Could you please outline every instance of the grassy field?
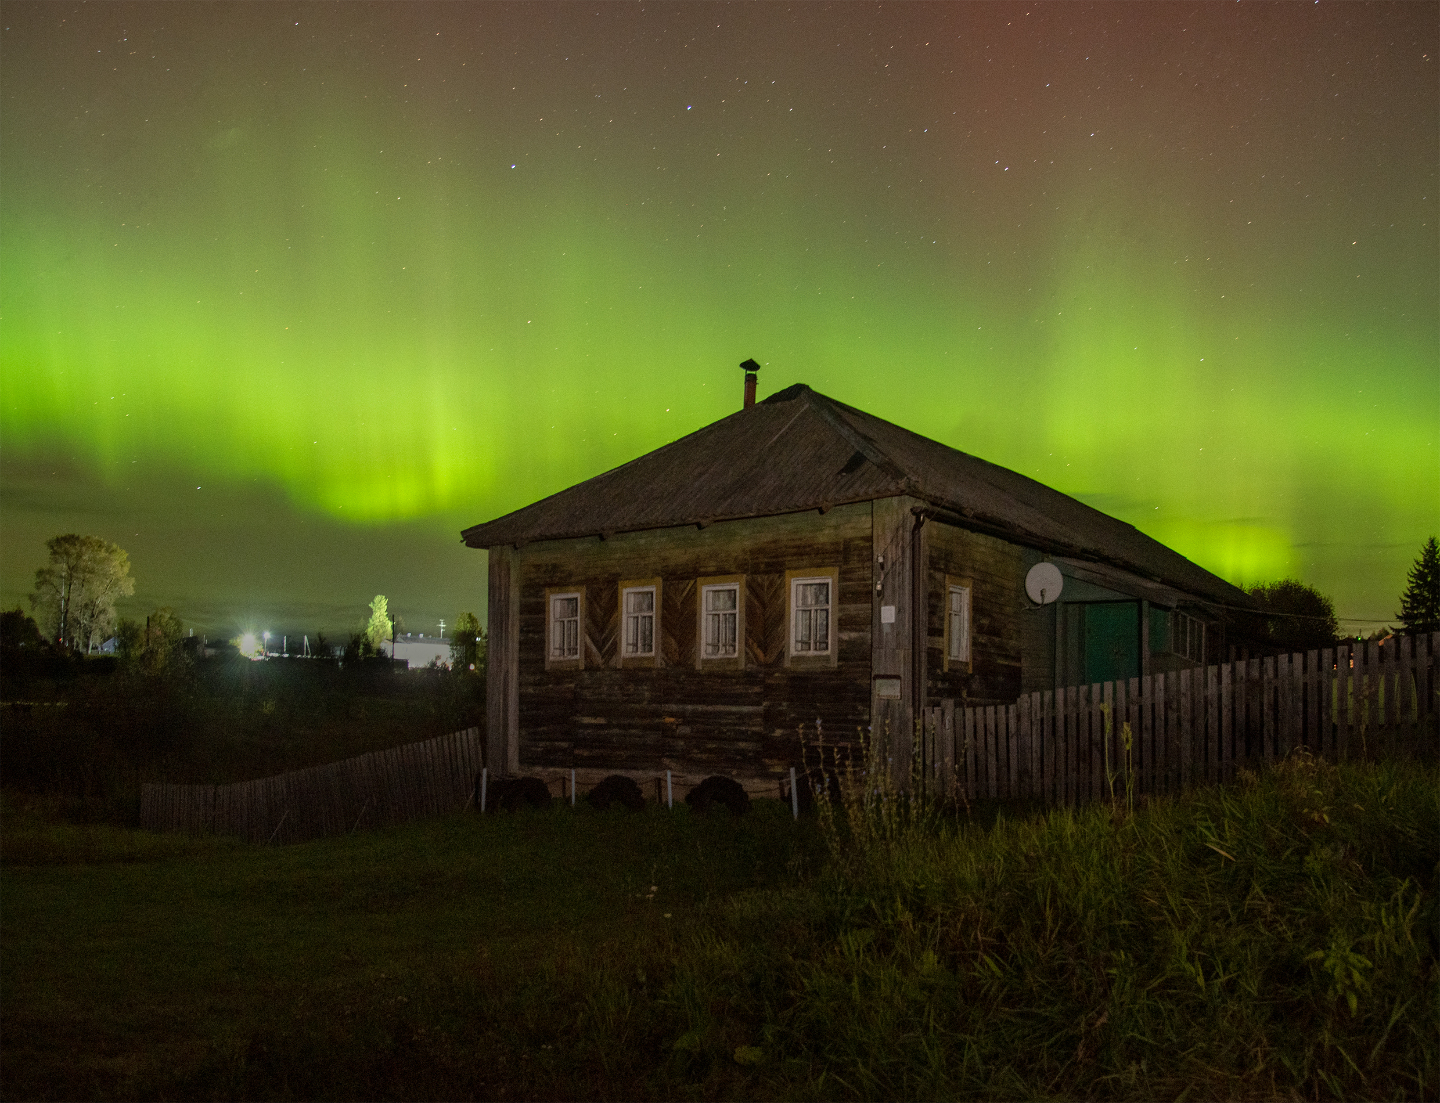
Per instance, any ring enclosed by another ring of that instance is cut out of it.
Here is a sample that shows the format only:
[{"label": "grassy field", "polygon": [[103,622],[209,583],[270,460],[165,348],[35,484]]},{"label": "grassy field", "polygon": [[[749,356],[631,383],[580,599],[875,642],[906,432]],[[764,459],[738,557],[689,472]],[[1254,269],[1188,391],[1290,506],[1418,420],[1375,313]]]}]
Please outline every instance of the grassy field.
[{"label": "grassy field", "polygon": [[177,660],[157,674],[112,659],[21,655],[11,651],[0,657],[6,787],[63,798],[68,819],[138,824],[140,784],[146,781],[219,784],[272,775],[429,738],[484,722],[484,677],[443,672],[396,670],[386,662],[345,663],[297,659],[251,662],[235,656]]},{"label": "grassy field", "polygon": [[1440,1079],[1436,891],[1440,780],[1430,766],[1330,767],[1301,760],[1256,779],[1119,814],[1107,806],[983,824],[952,819],[851,836],[761,800],[748,815],[570,810],[462,817],[285,848],[152,836],[108,824],[61,824],[43,801],[6,794],[0,843],[3,913],[0,1091],[7,1098],[1339,1098],[1434,1099]]}]

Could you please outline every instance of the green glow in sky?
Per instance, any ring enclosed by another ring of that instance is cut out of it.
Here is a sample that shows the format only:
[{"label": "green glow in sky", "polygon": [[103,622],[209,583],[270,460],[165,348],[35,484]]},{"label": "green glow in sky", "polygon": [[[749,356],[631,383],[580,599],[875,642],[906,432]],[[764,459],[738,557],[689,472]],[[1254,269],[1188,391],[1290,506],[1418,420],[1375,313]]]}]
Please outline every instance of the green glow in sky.
[{"label": "green glow in sky", "polygon": [[[415,556],[451,555],[458,531],[615,465],[730,412],[740,403],[740,359],[761,360],[761,396],[796,381],[1082,497],[1240,584],[1294,575],[1334,595],[1343,617],[1390,618],[1408,564],[1440,516],[1440,357],[1437,353],[1435,6],[1270,9],[953,5],[888,8],[683,5],[653,10],[565,5],[9,5],[0,45],[6,124],[0,138],[0,446],[12,486],[61,459],[74,491],[53,521],[65,528],[96,498],[122,547],[133,519],[114,503],[143,495],[147,517],[188,532],[201,558],[249,554],[234,537],[240,489],[273,495],[266,523],[325,525],[359,576],[370,533],[431,530]],[[435,614],[483,606],[480,555],[470,579],[446,573]],[[5,542],[4,600],[26,591],[37,551]],[[172,564],[151,590],[184,600],[220,586]]]}]

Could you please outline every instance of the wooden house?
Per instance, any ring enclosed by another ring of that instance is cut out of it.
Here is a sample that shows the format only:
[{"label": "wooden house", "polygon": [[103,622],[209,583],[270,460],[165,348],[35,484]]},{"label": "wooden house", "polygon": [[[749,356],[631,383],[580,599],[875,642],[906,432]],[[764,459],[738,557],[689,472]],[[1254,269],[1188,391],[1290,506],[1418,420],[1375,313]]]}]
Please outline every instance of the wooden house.
[{"label": "wooden house", "polygon": [[[1022,475],[941,444],[797,384],[755,403],[752,371],[742,410],[604,474],[462,533],[467,546],[489,549],[488,760],[493,771],[568,778],[574,768],[583,786],[615,771],[648,781],[671,769],[686,783],[719,772],[768,794],[800,759],[798,729],[821,722],[830,741],[854,737],[858,728],[910,732],[919,709],[948,698],[962,704],[1013,702],[1022,691],[1146,674],[1217,655],[1229,610],[1253,606],[1243,592],[1130,526]],[[1061,579],[1061,594],[1027,595],[1026,577]]]}]

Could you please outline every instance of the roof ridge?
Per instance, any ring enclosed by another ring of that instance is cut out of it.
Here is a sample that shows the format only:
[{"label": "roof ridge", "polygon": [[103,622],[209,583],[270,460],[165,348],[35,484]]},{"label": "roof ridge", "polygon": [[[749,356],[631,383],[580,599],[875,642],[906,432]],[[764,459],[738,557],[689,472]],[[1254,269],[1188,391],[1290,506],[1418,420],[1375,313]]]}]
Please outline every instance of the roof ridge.
[{"label": "roof ridge", "polygon": [[806,388],[802,395],[811,409],[846,441],[874,465],[896,480],[903,487],[913,481],[909,473],[905,470],[871,438],[856,427],[836,408],[842,404],[802,384]]}]

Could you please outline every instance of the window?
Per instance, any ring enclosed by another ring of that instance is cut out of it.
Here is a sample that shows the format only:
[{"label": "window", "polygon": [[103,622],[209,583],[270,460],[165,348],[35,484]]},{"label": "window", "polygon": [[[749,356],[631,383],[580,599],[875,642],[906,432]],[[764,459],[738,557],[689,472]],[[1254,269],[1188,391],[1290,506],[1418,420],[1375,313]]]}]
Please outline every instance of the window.
[{"label": "window", "polygon": [[738,656],[739,628],[739,583],[702,585],[701,657],[705,659],[734,658]]},{"label": "window", "polygon": [[837,614],[839,587],[838,568],[812,568],[786,571],[785,580],[787,636],[785,650],[785,665],[793,667],[836,667],[839,648]]},{"label": "window", "polygon": [[655,652],[655,630],[656,586],[622,587],[622,658],[654,657]]},{"label": "window", "polygon": [[1174,654],[1197,663],[1203,662],[1205,651],[1205,624],[1197,619],[1177,610],[1170,613],[1169,650]]},{"label": "window", "polygon": [[831,634],[832,584],[830,578],[796,578],[791,583],[792,633],[792,650],[794,655],[825,655],[831,651]]},{"label": "window", "polygon": [[548,662],[581,662],[581,635],[582,595],[578,592],[548,592],[549,616],[549,643],[547,656]]},{"label": "window", "polygon": [[969,669],[971,661],[971,586],[968,580],[955,579],[947,577],[944,618],[945,669]]}]

